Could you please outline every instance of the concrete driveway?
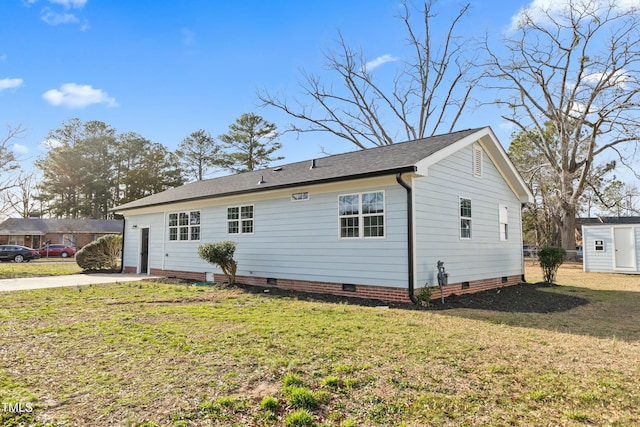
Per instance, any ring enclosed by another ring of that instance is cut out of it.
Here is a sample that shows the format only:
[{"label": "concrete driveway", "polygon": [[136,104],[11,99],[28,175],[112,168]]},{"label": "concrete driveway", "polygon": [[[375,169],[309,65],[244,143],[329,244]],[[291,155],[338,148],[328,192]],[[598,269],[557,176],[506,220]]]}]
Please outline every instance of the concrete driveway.
[{"label": "concrete driveway", "polygon": [[0,292],[5,291],[11,291],[35,289],[90,285],[91,284],[98,284],[124,282],[147,280],[158,278],[158,276],[141,275],[133,274],[124,274],[118,273],[114,274],[100,273],[80,274],[58,276],[36,277],[28,278],[4,279],[0,280]]}]

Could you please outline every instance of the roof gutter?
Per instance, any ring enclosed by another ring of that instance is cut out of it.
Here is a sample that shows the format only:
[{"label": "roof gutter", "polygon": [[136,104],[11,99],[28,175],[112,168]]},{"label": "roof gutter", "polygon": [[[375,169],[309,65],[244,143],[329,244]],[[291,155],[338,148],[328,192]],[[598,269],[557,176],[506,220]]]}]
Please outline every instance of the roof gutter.
[{"label": "roof gutter", "polygon": [[414,294],[414,252],[413,229],[413,217],[412,194],[412,187],[406,182],[402,180],[402,173],[396,173],[396,181],[407,191],[407,243],[408,275],[408,294],[409,298],[414,304],[418,304],[418,301]]}]

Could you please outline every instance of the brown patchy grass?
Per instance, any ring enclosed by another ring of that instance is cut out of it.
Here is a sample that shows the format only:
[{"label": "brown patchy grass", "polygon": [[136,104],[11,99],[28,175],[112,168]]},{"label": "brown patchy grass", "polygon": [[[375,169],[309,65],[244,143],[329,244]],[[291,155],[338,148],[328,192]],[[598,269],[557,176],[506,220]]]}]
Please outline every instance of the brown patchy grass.
[{"label": "brown patchy grass", "polygon": [[[535,292],[549,292],[560,298],[578,296],[588,303],[549,313],[468,308],[437,310],[384,309],[344,303],[328,303],[290,297],[246,293],[240,290],[153,283],[126,284],[4,293],[0,310],[0,402],[29,402],[35,410],[21,415],[25,424],[48,423],[55,425],[195,425],[281,426],[298,410],[308,411],[315,425],[404,426],[620,425],[640,425],[640,334],[638,330],[639,278],[611,275],[605,280],[566,265],[558,274],[558,287],[534,288]],[[15,422],[19,415],[0,411],[0,421]],[[536,281],[536,266],[526,266],[529,282]],[[259,404],[267,396],[277,399],[276,407]]]}]

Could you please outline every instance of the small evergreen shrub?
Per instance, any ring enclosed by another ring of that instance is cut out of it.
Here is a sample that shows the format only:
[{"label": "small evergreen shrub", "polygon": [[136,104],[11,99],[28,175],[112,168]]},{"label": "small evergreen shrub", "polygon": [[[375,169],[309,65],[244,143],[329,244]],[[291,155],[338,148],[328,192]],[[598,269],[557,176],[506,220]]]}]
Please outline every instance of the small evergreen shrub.
[{"label": "small evergreen shrub", "polygon": [[543,278],[544,282],[552,284],[555,283],[556,275],[558,269],[564,261],[566,256],[566,250],[559,247],[547,246],[539,249],[538,256],[539,262],[543,272]]},{"label": "small evergreen shrub", "polygon": [[431,306],[432,288],[426,285],[424,287],[420,288],[420,289],[415,297],[418,305],[426,307],[430,307]]},{"label": "small evergreen shrub", "polygon": [[216,243],[209,243],[203,244],[198,247],[198,254],[200,258],[212,264],[219,266],[227,279],[228,285],[233,285],[235,282],[237,267],[237,263],[233,258],[236,248],[235,242],[229,241],[224,241]]},{"label": "small evergreen shrub", "polygon": [[316,425],[314,421],[314,416],[304,409],[300,409],[287,415],[285,419],[285,425],[288,427],[312,427]]},{"label": "small evergreen shrub", "polygon": [[96,240],[88,244],[78,251],[75,258],[76,262],[83,270],[100,271],[118,271],[121,258],[122,242],[122,235],[111,234],[103,236]]}]

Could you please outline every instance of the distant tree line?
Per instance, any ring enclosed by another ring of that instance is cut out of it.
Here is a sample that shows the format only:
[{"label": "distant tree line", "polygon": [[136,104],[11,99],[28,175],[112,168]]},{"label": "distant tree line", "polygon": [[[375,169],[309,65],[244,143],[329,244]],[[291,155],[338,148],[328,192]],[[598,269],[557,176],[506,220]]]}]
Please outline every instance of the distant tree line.
[{"label": "distant tree line", "polygon": [[18,160],[9,149],[8,142],[23,131],[21,127],[9,128],[7,134],[0,142],[0,168],[3,178],[0,184],[0,214],[28,216],[36,211],[55,218],[77,218],[100,219],[109,217],[109,210],[116,206],[181,185],[188,181],[205,179],[211,172],[227,170],[238,173],[268,166],[270,162],[283,159],[272,154],[282,146],[277,140],[278,134],[275,125],[254,114],[244,114],[229,128],[229,132],[214,138],[204,130],[195,131],[185,138],[174,153],[160,143],[153,142],[134,132],[118,133],[112,126],[100,121],[83,122],[76,118],[64,122],[59,128],[50,131],[46,139],[47,153],[33,163],[38,172],[29,174],[14,173],[10,178],[9,173],[19,170]]}]

